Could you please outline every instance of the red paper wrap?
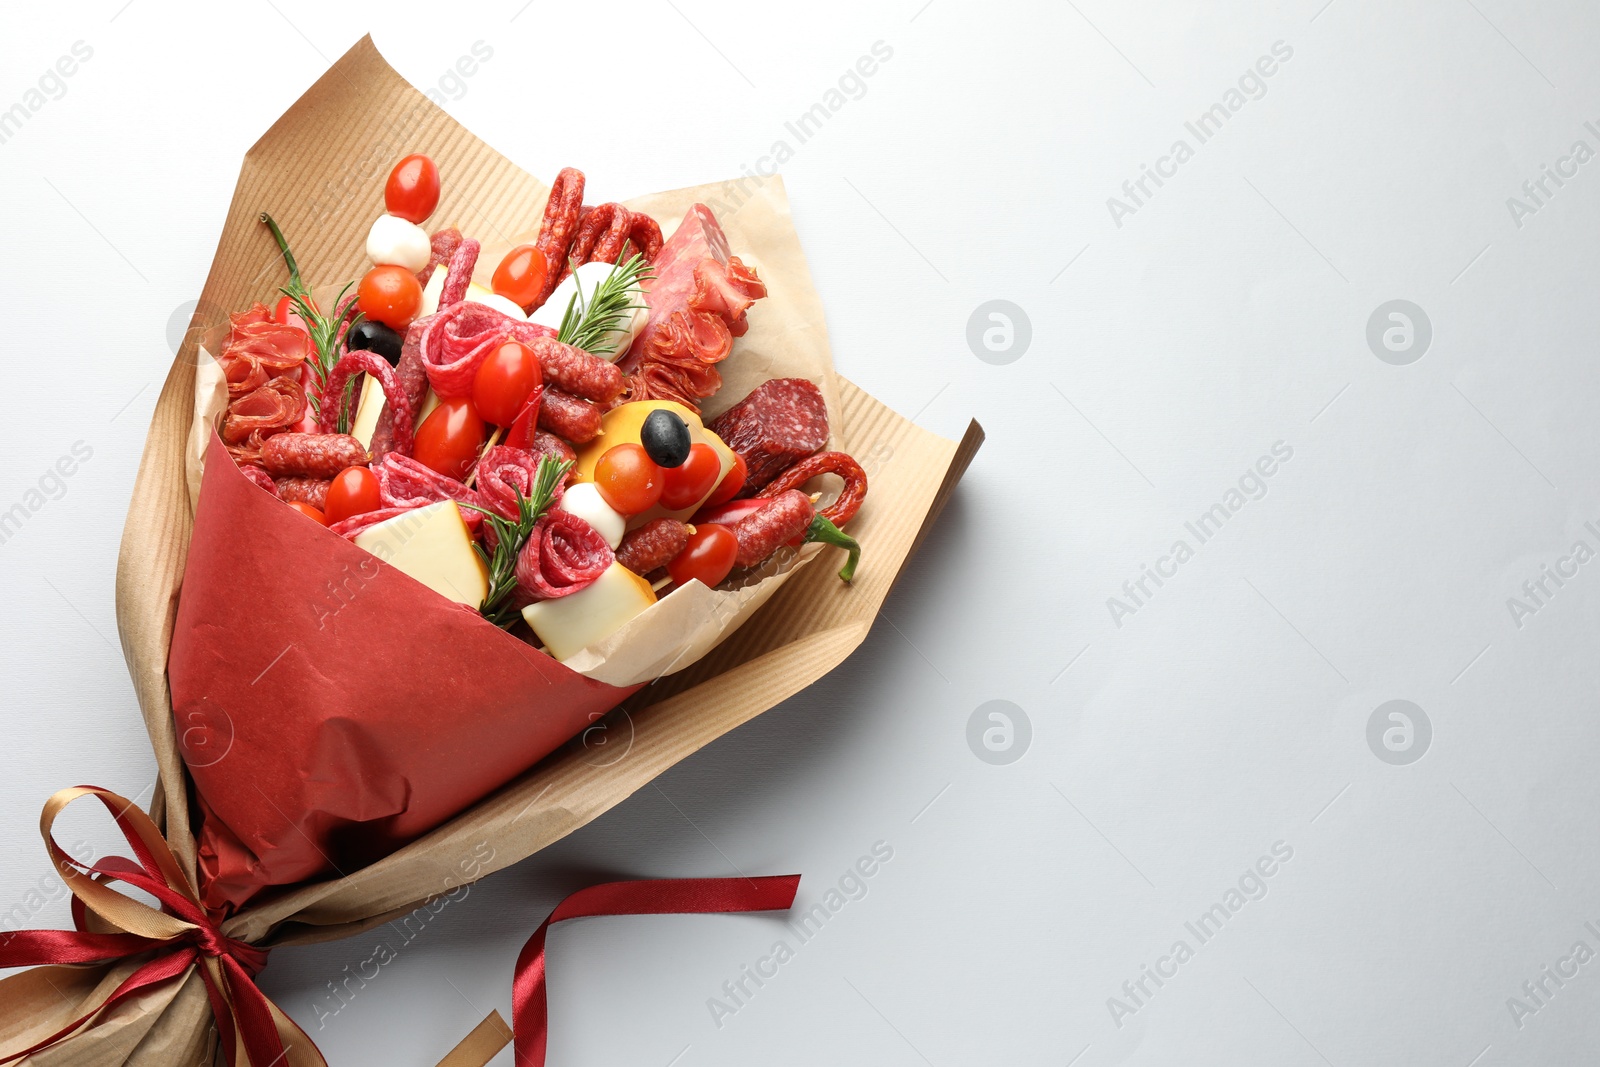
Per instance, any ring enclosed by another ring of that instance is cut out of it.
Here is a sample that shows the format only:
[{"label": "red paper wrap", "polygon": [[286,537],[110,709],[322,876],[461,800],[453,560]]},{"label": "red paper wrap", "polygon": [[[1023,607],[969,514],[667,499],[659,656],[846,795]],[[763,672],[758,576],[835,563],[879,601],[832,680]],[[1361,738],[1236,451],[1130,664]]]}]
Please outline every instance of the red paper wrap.
[{"label": "red paper wrap", "polygon": [[204,904],[217,909],[234,909],[265,888],[358,869],[433,828],[527,769],[635,691],[588,680],[289,508],[246,479],[215,435],[210,443],[168,663],[171,696],[185,760],[195,781],[204,818],[198,837]]}]

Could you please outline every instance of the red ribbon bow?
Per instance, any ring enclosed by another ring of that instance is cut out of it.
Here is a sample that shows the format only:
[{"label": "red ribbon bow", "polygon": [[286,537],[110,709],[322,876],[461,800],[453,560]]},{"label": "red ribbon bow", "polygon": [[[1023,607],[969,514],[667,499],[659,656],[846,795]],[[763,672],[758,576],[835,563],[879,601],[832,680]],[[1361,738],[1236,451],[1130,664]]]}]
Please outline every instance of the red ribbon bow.
[{"label": "red ribbon bow", "polygon": [[[262,993],[252,980],[267,963],[267,951],[225,935],[199,902],[198,895],[151,819],[131,802],[105,789],[82,786],[57,792],[45,805],[40,826],[49,854],[74,897],[72,908],[75,930],[26,930],[0,938],[0,968],[103,963],[141,954],[152,954],[106,997],[68,1025],[32,1045],[0,1057],[0,1067],[50,1047],[91,1026],[120,1003],[199,968],[230,1067],[327,1067],[312,1040]],[[544,1067],[548,1032],[545,951],[546,933],[551,924],[574,918],[616,915],[781,911],[791,907],[799,884],[799,875],[752,878],[657,880],[606,883],[575,892],[563,900],[526,943],[516,962],[513,984],[513,1032],[494,1011],[440,1063],[440,1067],[481,1067],[513,1040],[517,1067]],[[77,861],[58,846],[50,832],[55,818],[69,803],[85,795],[96,796],[112,815],[138,860],[110,856],[91,866]],[[158,910],[109,886],[117,881],[149,893],[162,905]],[[0,981],[0,1008],[6,1003],[5,986],[22,975]]]}]

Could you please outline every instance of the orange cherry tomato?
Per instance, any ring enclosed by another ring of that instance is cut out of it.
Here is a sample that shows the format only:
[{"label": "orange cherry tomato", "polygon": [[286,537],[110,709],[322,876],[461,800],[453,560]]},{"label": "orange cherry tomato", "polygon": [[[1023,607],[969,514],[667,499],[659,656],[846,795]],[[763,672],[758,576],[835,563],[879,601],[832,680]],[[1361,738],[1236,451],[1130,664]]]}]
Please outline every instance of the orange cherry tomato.
[{"label": "orange cherry tomato", "polygon": [[748,472],[747,464],[743,457],[735,453],[734,465],[705,502],[703,506],[707,508],[719,506],[732,499],[743,488]]},{"label": "orange cherry tomato", "polygon": [[697,443],[691,446],[689,455],[681,466],[664,470],[664,483],[660,501],[664,507],[674,511],[695,506],[713,490],[721,473],[721,461],[715,450],[709,444]]},{"label": "orange cherry tomato", "polygon": [[416,431],[413,453],[415,459],[436,472],[459,480],[465,477],[482,448],[486,437],[486,426],[468,397],[444,399]]},{"label": "orange cherry tomato", "polygon": [[301,501],[289,502],[290,507],[323,526],[329,525],[323,512],[312,505]]},{"label": "orange cherry tomato", "polygon": [[542,295],[551,267],[545,253],[532,244],[525,244],[516,247],[506,255],[493,274],[492,291],[525,308],[533,304]]},{"label": "orange cherry tomato", "polygon": [[421,309],[423,297],[422,287],[415,274],[398,265],[381,265],[372,267],[359,283],[357,306],[366,317],[403,332],[418,315]]},{"label": "orange cherry tomato", "polygon": [[381,505],[379,485],[376,475],[366,467],[352,466],[340,472],[331,482],[326,497],[324,511],[327,524],[332,525],[351,517],[378,509]]},{"label": "orange cherry tomato", "polygon": [[624,516],[636,515],[648,510],[658,502],[662,493],[664,478],[661,468],[651,460],[641,444],[625,443],[613,447],[603,454],[594,467],[593,479],[598,491],[608,505]]},{"label": "orange cherry tomato", "polygon": [[696,527],[685,548],[668,563],[668,572],[674,582],[680,585],[696,579],[712,589],[726,578],[735,564],[738,548],[737,538],[726,527],[714,524],[704,524]]},{"label": "orange cherry tomato", "polygon": [[402,158],[388,177],[385,188],[385,202],[388,213],[417,224],[421,223],[431,215],[436,208],[440,197],[441,182],[437,165],[427,155],[413,154]]},{"label": "orange cherry tomato", "polygon": [[478,412],[488,423],[506,428],[512,425],[533,391],[542,381],[542,370],[537,357],[531,348],[517,341],[508,341],[493,351],[480,366],[474,380],[472,399]]}]

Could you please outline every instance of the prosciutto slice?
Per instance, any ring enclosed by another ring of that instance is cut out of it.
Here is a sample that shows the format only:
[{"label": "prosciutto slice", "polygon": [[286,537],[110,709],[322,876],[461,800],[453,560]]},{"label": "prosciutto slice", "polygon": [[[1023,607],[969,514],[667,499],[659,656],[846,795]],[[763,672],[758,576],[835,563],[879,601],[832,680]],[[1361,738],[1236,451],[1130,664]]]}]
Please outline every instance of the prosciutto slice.
[{"label": "prosciutto slice", "polygon": [[248,442],[249,450],[257,452],[266,438],[295,424],[305,413],[307,402],[303,387],[295,377],[284,375],[269,380],[250,393],[231,402],[222,420],[221,436],[225,444],[236,446]]},{"label": "prosciutto slice", "polygon": [[614,554],[603,537],[584,520],[559,509],[553,509],[539,520],[518,557],[516,572],[519,594],[529,601],[558,598],[577,592],[593,583],[613,562]]},{"label": "prosciutto slice", "polygon": [[631,401],[662,399],[675,401],[699,412],[699,402],[720,389],[721,378],[714,365],[730,355],[733,339],[747,332],[746,310],[768,291],[755,272],[729,253],[727,239],[708,207],[695,204],[654,262],[655,277],[645,296],[651,312],[646,326],[619,365],[629,377],[624,399]]},{"label": "prosciutto slice", "polygon": [[[412,509],[448,499],[478,507],[485,506],[478,493],[457,480],[432,470],[411,457],[392,452],[372,468],[379,482],[380,501],[385,508]],[[461,515],[474,537],[482,521],[481,513],[471,508],[461,508]]]},{"label": "prosciutto slice", "polygon": [[257,303],[250,310],[230,317],[230,331],[222,352],[217,361],[225,376],[231,401],[256,391],[270,379],[286,374],[302,365],[308,353],[309,337],[301,327],[273,322],[264,304]]}]

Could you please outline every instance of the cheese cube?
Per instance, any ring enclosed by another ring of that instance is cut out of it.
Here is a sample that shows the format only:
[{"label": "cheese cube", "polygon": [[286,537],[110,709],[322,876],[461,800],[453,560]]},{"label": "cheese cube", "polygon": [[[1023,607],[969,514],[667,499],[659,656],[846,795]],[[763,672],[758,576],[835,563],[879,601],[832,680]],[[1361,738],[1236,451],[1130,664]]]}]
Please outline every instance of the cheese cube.
[{"label": "cheese cube", "polygon": [[455,502],[447,500],[410,511],[375,525],[354,537],[355,544],[448,599],[476,609],[488,595],[488,570],[475,550],[467,527]]},{"label": "cheese cube", "polygon": [[594,583],[576,593],[563,597],[535,602],[522,609],[523,617],[554,658],[563,661],[610,635],[656,602],[654,591],[646,581],[618,563],[614,562]]}]

